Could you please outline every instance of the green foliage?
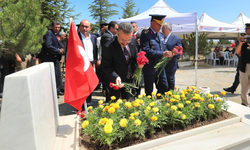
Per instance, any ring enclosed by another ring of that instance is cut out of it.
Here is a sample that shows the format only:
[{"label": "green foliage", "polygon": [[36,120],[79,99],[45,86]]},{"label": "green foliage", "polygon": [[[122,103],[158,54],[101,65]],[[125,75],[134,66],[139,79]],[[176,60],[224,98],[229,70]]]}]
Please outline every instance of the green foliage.
[{"label": "green foliage", "polygon": [[[184,54],[186,52],[191,56],[195,56],[195,47],[196,37],[195,33],[191,33],[190,35],[183,35],[183,40],[182,38],[183,43],[183,47],[185,47],[184,52],[183,50]],[[207,38],[205,33],[201,33],[200,35],[199,33],[198,40],[198,54],[202,54],[207,51],[210,51],[213,45],[213,42],[210,40],[208,43]]]},{"label": "green foliage", "polygon": [[3,8],[0,12],[0,39],[4,42],[0,46],[0,57],[3,53],[6,57],[10,57],[15,55],[15,53],[22,54],[29,54],[27,53],[35,54],[41,47],[41,37],[45,34],[47,29],[46,26],[48,26],[48,22],[45,18],[42,23],[40,22],[41,18],[41,6],[39,1],[29,0],[15,0],[17,1],[9,0],[2,0],[0,3],[0,7]]},{"label": "green foliage", "polygon": [[228,40],[224,39],[219,39],[218,44],[222,45],[223,44],[232,44],[232,42]]},{"label": "green foliage", "polygon": [[91,34],[94,34],[98,32],[99,30],[99,24],[91,24],[92,30],[91,28],[91,32],[90,30]]},{"label": "green foliage", "polygon": [[118,11],[111,8],[116,7],[118,6],[115,4],[110,4],[108,0],[95,0],[91,3],[93,4],[90,4],[88,9],[90,10],[91,16],[92,16],[95,21],[96,19],[96,24],[98,24],[103,23],[108,21],[108,19],[114,15],[117,15],[118,13]]},{"label": "green foliage", "polygon": [[[183,89],[181,92],[179,89],[172,91],[165,92],[165,95],[157,94],[153,91],[151,95],[139,95],[135,101],[131,102],[119,99],[119,100],[110,102],[109,104],[103,105],[103,101],[99,101],[99,106],[93,110],[91,105],[88,109],[90,113],[86,116],[86,120],[82,124],[84,136],[88,134],[93,142],[99,141],[102,145],[106,144],[111,145],[112,143],[119,144],[124,138],[133,140],[134,138],[144,140],[145,136],[145,133],[154,134],[157,129],[165,129],[168,127],[182,127],[188,125],[197,120],[209,120],[214,118],[221,113],[223,109],[227,110],[228,106],[225,99],[220,98],[216,94],[212,96],[210,93],[202,94],[194,87]],[[225,92],[221,92],[221,97],[225,96]],[[104,128],[110,126],[109,130]]]},{"label": "green foliage", "polygon": [[61,26],[69,26],[68,19],[70,16],[74,21],[80,14],[81,13],[77,14],[72,14],[74,11],[74,6],[71,8],[69,8],[69,4],[68,0],[39,0],[41,4],[42,15],[41,22],[42,22],[44,18],[45,18],[50,21],[56,20],[61,22]]},{"label": "green foliage", "polygon": [[136,12],[134,12],[134,9],[136,5],[134,2],[134,0],[126,0],[125,5],[125,7],[120,7],[123,9],[123,13],[122,17],[123,19],[132,17],[139,14],[139,10],[138,8]]}]

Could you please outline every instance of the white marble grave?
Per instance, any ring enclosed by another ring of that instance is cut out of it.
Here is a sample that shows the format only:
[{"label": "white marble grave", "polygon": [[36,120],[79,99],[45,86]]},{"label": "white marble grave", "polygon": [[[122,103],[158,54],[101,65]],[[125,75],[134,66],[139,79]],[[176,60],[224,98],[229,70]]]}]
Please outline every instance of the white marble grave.
[{"label": "white marble grave", "polygon": [[43,63],[38,65],[37,65],[18,72],[5,77],[5,82],[3,94],[0,125],[0,150],[49,150],[53,149],[54,142],[56,137],[58,125],[59,112],[58,111],[58,105],[56,91],[56,84],[55,80],[54,67],[53,63]]}]

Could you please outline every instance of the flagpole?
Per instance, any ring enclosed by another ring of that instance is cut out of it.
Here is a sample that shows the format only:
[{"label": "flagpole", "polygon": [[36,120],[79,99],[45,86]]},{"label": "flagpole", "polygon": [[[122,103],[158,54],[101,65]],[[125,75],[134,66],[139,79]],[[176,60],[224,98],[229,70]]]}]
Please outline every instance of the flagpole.
[{"label": "flagpole", "polygon": [[84,106],[86,115],[88,115],[89,111],[88,113],[87,105],[87,101],[85,99]]}]

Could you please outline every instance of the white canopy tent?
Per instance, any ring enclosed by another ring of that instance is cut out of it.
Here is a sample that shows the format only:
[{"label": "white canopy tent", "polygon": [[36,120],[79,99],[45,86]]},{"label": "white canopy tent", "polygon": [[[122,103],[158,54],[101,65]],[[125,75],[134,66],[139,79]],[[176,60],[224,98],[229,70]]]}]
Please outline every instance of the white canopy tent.
[{"label": "white canopy tent", "polygon": [[177,35],[182,34],[194,32],[196,31],[197,16],[197,12],[191,13],[180,13],[176,11],[167,5],[163,0],[159,0],[159,1],[152,6],[152,7],[140,14],[129,18],[119,20],[115,20],[119,23],[122,22],[129,22],[133,21],[137,22],[140,31],[141,30],[150,26],[150,22],[151,18],[149,15],[150,14],[158,14],[167,15],[165,19],[164,18],[164,22],[168,22],[172,23],[172,28],[173,34]]},{"label": "white canopy tent", "polygon": [[204,12],[199,20],[199,24],[198,28],[199,32],[206,32],[208,38],[218,39],[225,38],[237,38],[239,34],[240,33],[241,33],[243,28],[242,25],[232,24],[227,23],[216,20],[208,15]]},{"label": "white canopy tent", "polygon": [[167,15],[165,19],[164,18],[164,22],[168,22],[172,23],[172,33],[176,35],[187,34],[187,33],[196,32],[196,48],[195,67],[195,84],[197,87],[197,73],[198,45],[198,40],[197,23],[198,17],[197,12],[191,13],[180,13],[176,11],[167,5],[163,0],[160,0],[156,3],[152,6],[152,7],[140,14],[129,18],[119,20],[115,20],[119,23],[122,22],[130,22],[134,21],[137,22],[139,31],[150,26],[150,22],[151,18],[148,14],[156,14]]},{"label": "white canopy tent", "polygon": [[250,18],[249,18],[246,16],[241,12],[238,17],[234,20],[232,24],[235,25],[237,25],[242,26],[242,30],[239,31],[244,32],[245,32],[244,28],[245,30],[245,25],[246,23],[250,23]]}]

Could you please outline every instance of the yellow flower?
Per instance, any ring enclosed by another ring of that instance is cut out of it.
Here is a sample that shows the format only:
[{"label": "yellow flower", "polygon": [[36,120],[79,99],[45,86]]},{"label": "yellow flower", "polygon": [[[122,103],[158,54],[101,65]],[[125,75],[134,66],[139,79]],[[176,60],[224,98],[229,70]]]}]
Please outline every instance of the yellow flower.
[{"label": "yellow flower", "polygon": [[220,97],[216,94],[214,94],[214,97]]},{"label": "yellow flower", "polygon": [[190,104],[191,102],[190,101],[186,101],[186,104]]},{"label": "yellow flower", "polygon": [[187,86],[187,90],[188,89],[191,87]]},{"label": "yellow flower", "polygon": [[98,124],[101,125],[99,126],[106,124],[106,123],[108,120],[108,118],[103,118],[101,119],[100,120]]},{"label": "yellow flower", "polygon": [[218,102],[221,102],[221,99],[217,99]]},{"label": "yellow flower", "polygon": [[197,88],[194,86],[190,87],[194,90]]},{"label": "yellow flower", "polygon": [[131,117],[135,117],[133,116],[136,114],[132,113],[130,115]]},{"label": "yellow flower", "polygon": [[157,116],[152,116],[151,119],[151,121],[156,121],[158,119]]},{"label": "yellow flower", "polygon": [[177,114],[181,114],[182,112],[181,111],[177,111]]},{"label": "yellow flower", "polygon": [[166,113],[167,116],[169,112],[168,111],[164,112]]},{"label": "yellow flower", "polygon": [[138,95],[138,98],[141,99],[142,97],[142,95]]},{"label": "yellow flower", "polygon": [[174,98],[179,100],[180,99],[180,95],[174,95]]},{"label": "yellow flower", "polygon": [[185,106],[181,103],[179,103],[178,106],[178,108],[183,108]]},{"label": "yellow flower", "polygon": [[104,106],[102,105],[98,105],[100,106],[98,107],[102,109]]},{"label": "yellow flower", "polygon": [[198,90],[194,93],[198,93],[196,94],[200,93],[200,90]]},{"label": "yellow flower", "polygon": [[106,125],[111,125],[112,127],[113,123],[113,120],[112,119],[108,119],[106,123]]},{"label": "yellow flower", "polygon": [[111,133],[113,129],[114,128],[110,125],[105,125],[104,128],[104,132],[107,133]]},{"label": "yellow flower", "polygon": [[157,93],[157,97],[160,97],[161,95],[161,93]]},{"label": "yellow flower", "polygon": [[152,97],[153,96],[157,94],[154,92],[151,93]]},{"label": "yellow flower", "polygon": [[155,104],[155,102],[152,102],[149,104],[152,108]]},{"label": "yellow flower", "polygon": [[110,107],[108,110],[109,113],[114,113],[115,112],[115,108],[114,107]]},{"label": "yellow flower", "polygon": [[194,97],[191,99],[196,100],[199,98],[197,96],[192,96]]},{"label": "yellow flower", "polygon": [[165,106],[170,107],[170,104],[168,103],[165,104],[167,105]]},{"label": "yellow flower", "polygon": [[91,110],[94,108],[91,106],[90,106],[86,109]]},{"label": "yellow flower", "polygon": [[134,103],[133,104],[134,107],[138,107],[140,104],[136,102]]},{"label": "yellow flower", "polygon": [[183,91],[182,90],[180,94],[182,95],[185,95],[185,92]]},{"label": "yellow flower", "polygon": [[128,118],[131,120],[135,120],[135,117],[131,116]]},{"label": "yellow flower", "polygon": [[184,92],[187,92],[187,89],[183,89]]},{"label": "yellow flower", "polygon": [[220,94],[223,96],[226,95],[226,92],[222,91]]},{"label": "yellow flower", "polygon": [[158,112],[160,110],[157,108],[158,107],[152,109],[153,112]]},{"label": "yellow flower", "polygon": [[117,103],[112,106],[116,109],[120,108],[119,107],[119,103]]},{"label": "yellow flower", "polygon": [[195,103],[195,107],[198,108],[200,107],[200,105],[197,101],[197,103]]},{"label": "yellow flower", "polygon": [[131,108],[132,106],[132,104],[130,102],[126,102],[125,105],[126,107]]},{"label": "yellow flower", "polygon": [[134,115],[137,117],[139,114],[139,112],[135,112]]},{"label": "yellow flower", "polygon": [[146,95],[146,93],[143,93],[143,97],[147,96]]},{"label": "yellow flower", "polygon": [[111,100],[115,100],[117,98],[115,96],[111,96]]},{"label": "yellow flower", "polygon": [[127,119],[123,118],[124,119],[121,119],[119,123],[121,127],[126,127],[128,123]]},{"label": "yellow flower", "polygon": [[105,109],[104,107],[103,112],[106,112],[109,108],[111,106],[105,106]]},{"label": "yellow flower", "polygon": [[185,98],[185,94],[182,94],[181,97],[182,99]]},{"label": "yellow flower", "polygon": [[149,99],[152,97],[149,95],[146,97]]},{"label": "yellow flower", "polygon": [[204,101],[204,98],[200,97],[199,100],[200,102]]},{"label": "yellow flower", "polygon": [[142,123],[141,122],[139,119],[136,119],[134,122],[135,125],[138,126]]},{"label": "yellow flower", "polygon": [[209,104],[208,106],[209,107],[207,108],[214,109],[214,105],[213,104]]},{"label": "yellow flower", "polygon": [[82,128],[84,128],[89,125],[89,121],[85,120],[82,124]]},{"label": "yellow flower", "polygon": [[172,107],[171,105],[171,110],[175,110],[173,111],[177,110],[177,107],[173,105]]},{"label": "yellow flower", "polygon": [[207,98],[211,98],[213,96],[209,93],[206,93]]},{"label": "yellow flower", "polygon": [[192,91],[191,89],[188,89],[188,93]]},{"label": "yellow flower", "polygon": [[144,113],[147,114],[149,113],[149,110],[145,109],[147,110],[144,110]]},{"label": "yellow flower", "polygon": [[176,85],[174,88],[175,89],[177,89]]},{"label": "yellow flower", "polygon": [[103,101],[101,100],[97,103],[99,103],[99,105],[103,104]]},{"label": "yellow flower", "polygon": [[186,119],[186,115],[182,115],[182,120],[185,120]]},{"label": "yellow flower", "polygon": [[174,103],[172,102],[175,102],[175,99],[171,98],[170,101],[170,102]]},{"label": "yellow flower", "polygon": [[147,110],[151,110],[151,107],[149,106],[146,107]]},{"label": "yellow flower", "polygon": [[122,104],[123,102],[120,98],[119,100],[118,98],[117,103]]},{"label": "yellow flower", "polygon": [[185,92],[185,95],[189,94],[187,93],[189,92]]}]

